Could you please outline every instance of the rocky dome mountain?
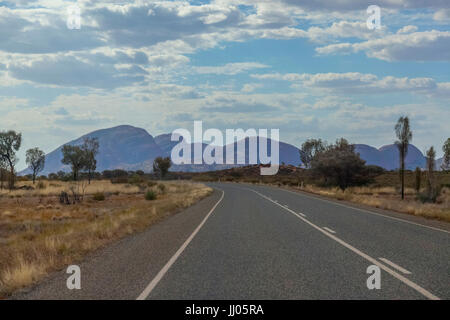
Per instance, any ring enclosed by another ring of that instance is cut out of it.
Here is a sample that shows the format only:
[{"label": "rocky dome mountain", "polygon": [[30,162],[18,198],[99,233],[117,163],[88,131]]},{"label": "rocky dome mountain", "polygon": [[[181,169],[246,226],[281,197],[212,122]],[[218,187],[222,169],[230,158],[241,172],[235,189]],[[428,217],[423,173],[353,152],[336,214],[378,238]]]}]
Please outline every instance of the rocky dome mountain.
[{"label": "rocky dome mountain", "polygon": [[[165,157],[170,156],[172,148],[179,142],[171,140],[171,134],[163,134],[153,137],[146,130],[128,125],[122,125],[116,127],[94,131],[67,143],[71,145],[82,145],[84,137],[98,138],[100,146],[97,158],[97,171],[117,169],[151,171],[153,160],[159,156]],[[397,147],[393,144],[384,146],[379,149],[363,144],[355,144],[355,150],[368,164],[380,166],[388,170],[398,169],[399,164]],[[45,168],[41,174],[47,175],[52,172],[65,171],[70,171],[70,167],[61,164],[63,145],[46,155]],[[300,164],[299,149],[290,144],[279,142],[280,163],[297,166]],[[170,170],[177,171],[205,171],[226,169],[236,165],[183,164],[185,165],[174,165]],[[410,145],[406,161],[406,168],[413,170],[418,166],[422,168],[425,166],[425,157],[414,145]],[[246,138],[245,159],[247,165],[249,161],[248,152],[248,141],[256,137]],[[25,169],[19,174],[28,174],[31,170]],[[223,149],[224,158],[226,154],[226,145]],[[237,142],[233,146],[237,154]],[[202,150],[207,146],[203,143]],[[192,160],[195,155],[192,151]]]},{"label": "rocky dome mountain", "polygon": [[[70,145],[82,145],[84,137],[94,138],[98,138],[99,142],[99,153],[97,156],[97,171],[120,168],[127,168],[138,163],[141,163],[149,159],[153,159],[162,154],[163,152],[150,134],[146,130],[127,125],[122,125],[116,127],[94,131],[68,143]],[[65,171],[70,171],[70,167],[62,164],[62,145],[55,150],[46,155],[45,168],[41,174],[47,175],[52,172]],[[30,169],[26,169],[20,174],[28,174]]]},{"label": "rocky dome mountain", "polygon": [[[367,165],[376,165],[384,168],[387,170],[394,170],[399,168],[399,152],[397,146],[393,144],[382,146],[381,148],[377,149],[368,145],[362,144],[355,144],[355,152],[359,153],[361,158],[365,160]],[[408,152],[405,161],[405,169],[413,170],[417,167],[424,168],[426,164],[426,159],[420,150],[413,145],[409,143]]]}]

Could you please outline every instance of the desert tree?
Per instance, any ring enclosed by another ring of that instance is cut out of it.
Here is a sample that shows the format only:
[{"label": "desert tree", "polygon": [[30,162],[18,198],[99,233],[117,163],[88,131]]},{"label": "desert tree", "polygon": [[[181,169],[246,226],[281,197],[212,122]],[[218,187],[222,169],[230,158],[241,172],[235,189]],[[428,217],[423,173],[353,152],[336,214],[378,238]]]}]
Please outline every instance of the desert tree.
[{"label": "desert tree", "polygon": [[449,170],[450,168],[450,138],[447,138],[447,139],[442,148],[443,152],[444,152],[443,161],[441,166],[442,170]]},{"label": "desert tree", "polygon": [[15,165],[18,160],[16,156],[16,153],[20,148],[22,140],[22,134],[12,130],[4,131],[0,132],[0,158],[5,162],[6,162],[9,167],[10,172],[9,183],[9,188],[12,189],[14,188],[15,169]]},{"label": "desert tree", "polygon": [[159,176],[159,177],[164,178],[164,177],[168,172],[168,171],[171,166],[171,161],[170,157],[164,157],[166,158],[160,157],[158,157],[154,160],[153,165],[153,172]]},{"label": "desert tree", "polygon": [[61,162],[66,165],[71,165],[73,180],[77,182],[79,173],[86,165],[86,154],[80,146],[64,145],[62,149],[63,158],[62,158]]},{"label": "desert tree", "polygon": [[32,171],[32,179],[34,185],[36,178],[36,176],[44,169],[45,165],[45,154],[43,151],[36,147],[37,148],[33,148],[26,151],[26,162],[29,167]]},{"label": "desert tree", "polygon": [[405,161],[408,150],[409,143],[412,138],[412,133],[410,129],[409,117],[405,116],[405,117],[401,116],[398,120],[397,124],[395,126],[395,132],[398,139],[395,143],[397,147],[399,152],[400,168],[401,190],[401,198],[404,199],[404,181]]},{"label": "desert tree", "polygon": [[324,150],[317,153],[311,160],[311,169],[314,176],[322,179],[325,185],[335,185],[344,190],[350,186],[362,185],[368,183],[370,180],[368,169],[365,165],[365,161],[360,158],[359,154],[355,153],[354,149],[354,145],[348,143],[346,139],[341,138],[334,144],[327,146]]},{"label": "desert tree", "polygon": [[97,162],[96,157],[99,151],[99,143],[98,138],[92,138],[86,137],[83,141],[83,146],[82,144],[81,148],[84,153],[85,159],[84,168],[88,173],[88,183],[90,184],[93,172],[95,172],[97,166]]},{"label": "desert tree", "polygon": [[426,156],[427,178],[427,196],[429,201],[435,202],[438,194],[436,186],[434,174],[435,168],[435,159],[436,153],[433,146],[426,152]]},{"label": "desert tree", "polygon": [[316,154],[325,150],[325,143],[320,139],[308,139],[303,143],[299,152],[300,152],[300,158],[305,167],[306,168],[310,168],[311,162],[314,157]]}]

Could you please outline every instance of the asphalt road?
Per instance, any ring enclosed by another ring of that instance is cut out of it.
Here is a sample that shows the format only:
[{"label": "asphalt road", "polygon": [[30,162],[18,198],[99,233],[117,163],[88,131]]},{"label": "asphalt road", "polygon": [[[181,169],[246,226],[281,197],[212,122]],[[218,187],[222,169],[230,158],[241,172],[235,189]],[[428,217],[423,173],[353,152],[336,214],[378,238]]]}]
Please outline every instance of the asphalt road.
[{"label": "asphalt road", "polygon": [[[406,215],[392,214],[385,215],[348,206],[307,195],[270,187],[239,184],[210,184],[217,189],[212,196],[150,228],[146,231],[126,238],[88,257],[81,264],[81,290],[69,290],[66,286],[67,274],[63,271],[53,274],[38,285],[15,295],[13,299],[450,299],[450,233],[448,227],[437,228],[433,223],[420,222]],[[377,265],[381,271],[381,288],[369,290],[367,286],[367,267]]]}]

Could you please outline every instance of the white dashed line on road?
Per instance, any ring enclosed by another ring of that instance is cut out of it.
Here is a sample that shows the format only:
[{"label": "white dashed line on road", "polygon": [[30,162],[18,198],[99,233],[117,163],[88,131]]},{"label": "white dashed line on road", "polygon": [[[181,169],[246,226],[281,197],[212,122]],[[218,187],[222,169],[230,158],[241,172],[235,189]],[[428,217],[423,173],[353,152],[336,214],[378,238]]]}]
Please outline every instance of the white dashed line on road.
[{"label": "white dashed line on road", "polygon": [[335,234],[336,232],[333,230],[329,228],[325,227],[323,227],[323,229],[331,233]]},{"label": "white dashed line on road", "polygon": [[394,268],[405,274],[411,274],[411,272],[396,264],[389,260],[385,258],[380,257],[379,260],[383,261],[384,262]]}]

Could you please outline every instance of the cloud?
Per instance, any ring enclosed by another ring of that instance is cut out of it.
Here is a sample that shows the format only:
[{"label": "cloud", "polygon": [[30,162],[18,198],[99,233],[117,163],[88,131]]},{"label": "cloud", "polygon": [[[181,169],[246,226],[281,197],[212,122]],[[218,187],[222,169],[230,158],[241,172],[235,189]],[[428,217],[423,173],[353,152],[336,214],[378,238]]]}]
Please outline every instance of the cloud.
[{"label": "cloud", "polygon": [[264,64],[253,62],[239,62],[237,63],[230,63],[220,66],[199,66],[193,67],[194,72],[201,74],[206,74],[227,75],[234,75],[248,71],[248,70],[264,68],[268,68],[269,66]]},{"label": "cloud", "polygon": [[419,29],[415,26],[413,25],[408,25],[403,27],[397,31],[397,34],[405,34],[415,32]]},{"label": "cloud", "polygon": [[433,19],[437,21],[444,21],[449,22],[450,18],[450,8],[444,8],[446,9],[441,9],[435,12],[433,16]]},{"label": "cloud", "polygon": [[[365,0],[341,0],[337,1],[321,0],[305,0],[301,1],[295,0],[283,0],[284,3],[294,6],[300,7],[305,9],[323,11],[350,11],[365,10],[370,3]],[[375,3],[382,8],[389,9],[408,9],[431,8],[448,8],[448,0],[404,0],[400,1],[386,0],[379,0]]]},{"label": "cloud", "polygon": [[77,87],[112,88],[131,85],[144,80],[142,75],[126,74],[130,71],[137,71],[132,69],[118,69],[111,65],[97,65],[91,62],[86,62],[71,56],[62,56],[55,59],[45,57],[40,60],[35,61],[28,65],[20,65],[14,64],[10,65],[8,69],[13,78],[31,81],[36,83],[60,86]]},{"label": "cloud", "polygon": [[300,83],[303,87],[318,88],[322,88],[338,92],[358,94],[365,93],[385,93],[408,92],[430,95],[434,95],[438,97],[447,97],[450,87],[448,82],[438,83],[433,78],[415,78],[386,76],[380,79],[376,75],[356,72],[349,72],[347,73],[332,73],[302,74],[281,74],[277,73],[271,74],[256,74],[250,75],[254,78],[262,80],[275,80],[288,81]]},{"label": "cloud", "polygon": [[248,93],[252,92],[257,89],[263,87],[263,85],[259,83],[246,83],[248,84],[244,84],[241,90],[241,92],[245,92]]},{"label": "cloud", "polygon": [[331,26],[326,28],[323,28],[315,26],[309,28],[307,32],[307,37],[311,40],[315,42],[329,42],[339,38],[346,38],[369,39],[376,38],[380,37],[385,34],[386,30],[386,26],[382,26],[382,28],[374,31],[367,28],[367,25],[365,21],[341,21],[337,22],[333,22]]},{"label": "cloud", "polygon": [[236,102],[231,105],[227,106],[201,107],[201,111],[205,112],[224,113],[254,113],[273,112],[277,111],[277,108],[266,104],[260,103],[249,104]]},{"label": "cloud", "polygon": [[450,61],[450,31],[443,31],[431,30],[433,31],[415,32],[404,34],[394,34],[378,39],[371,39],[364,42],[354,43],[345,43],[333,44],[317,48],[316,52],[322,55],[331,54],[345,54],[363,52],[369,57],[375,58],[387,61]]}]

